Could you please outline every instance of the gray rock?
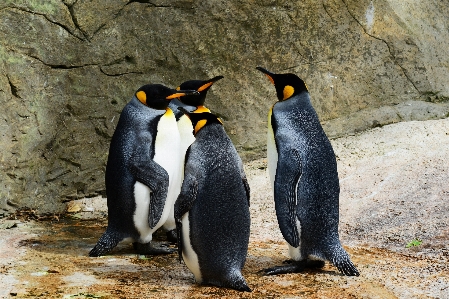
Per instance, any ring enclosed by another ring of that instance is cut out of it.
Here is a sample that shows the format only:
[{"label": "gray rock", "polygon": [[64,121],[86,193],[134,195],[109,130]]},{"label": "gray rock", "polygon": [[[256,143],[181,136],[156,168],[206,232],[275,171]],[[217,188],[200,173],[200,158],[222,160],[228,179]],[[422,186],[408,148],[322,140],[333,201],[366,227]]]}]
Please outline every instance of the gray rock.
[{"label": "gray rock", "polygon": [[266,114],[275,99],[274,88],[255,68],[259,64],[275,72],[294,72],[303,78],[309,86],[314,105],[330,136],[338,136],[397,121],[447,117],[449,92],[448,77],[449,59],[446,54],[449,38],[447,18],[449,9],[443,2],[397,3],[393,1],[278,1],[266,0],[257,2],[176,0],[140,1],[116,0],[110,1],[4,0],[0,5],[0,104],[3,108],[0,123],[0,209],[7,212],[19,207],[30,207],[41,213],[64,211],[67,201],[104,194],[104,171],[109,143],[121,110],[137,88],[146,83],[161,83],[174,87],[186,80],[224,75],[225,79],[209,91],[208,107],[223,118],[225,127],[243,158],[247,160],[265,156]]}]

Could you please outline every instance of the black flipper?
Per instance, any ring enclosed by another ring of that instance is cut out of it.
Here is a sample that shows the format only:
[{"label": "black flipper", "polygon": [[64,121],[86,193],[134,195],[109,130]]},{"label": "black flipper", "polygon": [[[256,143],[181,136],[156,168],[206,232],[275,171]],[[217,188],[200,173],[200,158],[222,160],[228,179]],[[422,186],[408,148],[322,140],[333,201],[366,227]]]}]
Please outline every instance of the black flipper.
[{"label": "black flipper", "polygon": [[147,159],[143,161],[142,159],[137,159],[133,157],[133,163],[131,163],[131,170],[137,181],[143,183],[151,189],[149,213],[149,224],[150,228],[154,228],[161,218],[168,191],[169,181],[169,176],[166,170],[152,159]]},{"label": "black flipper", "polygon": [[183,184],[179,195],[175,203],[174,208],[174,215],[176,223],[177,236],[178,248],[178,253],[180,262],[182,262],[182,252],[183,248],[182,239],[182,221],[181,223],[182,216],[190,210],[196,198],[198,189],[198,184],[195,178],[191,174],[186,174],[184,178]]},{"label": "black flipper", "polygon": [[315,260],[305,259],[307,260],[298,261],[288,260],[283,263],[287,265],[277,266],[273,267],[262,270],[263,271],[265,275],[272,275],[292,273],[298,273],[302,272],[306,269],[312,269],[323,268],[325,264],[325,262],[320,260]]},{"label": "black flipper", "polygon": [[90,258],[91,257],[96,257],[101,256],[111,251],[123,238],[121,238],[118,234],[111,232],[107,229],[106,231],[99,239],[97,243],[89,253]]},{"label": "black flipper", "polygon": [[241,159],[239,164],[240,168],[240,173],[245,190],[248,202],[248,206],[250,206],[250,188],[245,172],[244,173],[243,163],[241,163]]},{"label": "black flipper", "polygon": [[274,185],[274,196],[276,213],[280,229],[285,240],[293,247],[298,247],[300,242],[299,237],[299,233],[297,229],[296,194],[296,188],[301,175],[301,167],[298,167],[301,163],[298,151],[294,149],[287,152],[279,152],[279,161],[290,161],[289,165],[284,162],[281,166],[279,162],[278,163],[276,171],[276,177]]},{"label": "black flipper", "polygon": [[248,204],[249,207],[250,205],[250,187],[246,177],[245,175],[243,178],[242,176],[242,181],[244,185],[246,193]]}]

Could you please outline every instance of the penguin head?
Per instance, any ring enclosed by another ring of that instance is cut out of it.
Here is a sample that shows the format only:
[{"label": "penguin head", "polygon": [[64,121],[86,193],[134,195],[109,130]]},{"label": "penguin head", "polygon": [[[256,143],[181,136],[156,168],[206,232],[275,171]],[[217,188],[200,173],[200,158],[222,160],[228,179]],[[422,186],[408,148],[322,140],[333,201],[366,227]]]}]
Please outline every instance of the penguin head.
[{"label": "penguin head", "polygon": [[205,101],[207,92],[212,85],[212,84],[221,79],[225,77],[221,76],[217,76],[208,80],[191,80],[183,82],[177,89],[182,90],[195,90],[199,92],[199,96],[192,96],[188,95],[179,100],[183,103],[190,106],[203,106]]},{"label": "penguin head", "polygon": [[195,111],[191,112],[182,107],[177,108],[184,113],[191,121],[193,126],[194,134],[195,135],[197,134],[199,130],[208,125],[215,123],[223,124],[221,120],[208,109],[203,106],[199,106]]},{"label": "penguin head", "polygon": [[195,90],[178,90],[172,89],[160,84],[148,84],[141,87],[136,91],[135,95],[138,100],[143,104],[151,108],[160,110],[164,110],[168,107],[169,103],[172,99],[181,97],[186,96],[192,96],[199,95],[199,92]]},{"label": "penguin head", "polygon": [[276,74],[269,71],[261,67],[255,68],[260,71],[266,75],[270,81],[275,87],[278,99],[281,101],[287,100],[292,97],[305,91],[308,92],[308,89],[304,81],[294,74],[289,73],[283,74]]}]

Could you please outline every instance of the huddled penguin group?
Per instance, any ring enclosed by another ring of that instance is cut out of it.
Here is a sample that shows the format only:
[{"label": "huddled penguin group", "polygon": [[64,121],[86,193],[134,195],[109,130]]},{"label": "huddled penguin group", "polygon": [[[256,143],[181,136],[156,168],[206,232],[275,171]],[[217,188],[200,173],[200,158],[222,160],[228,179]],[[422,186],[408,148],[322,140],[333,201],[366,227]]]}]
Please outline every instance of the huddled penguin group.
[{"label": "huddled penguin group", "polygon": [[[218,76],[208,80],[188,80],[175,89],[158,84],[148,84],[139,88],[123,110],[111,141],[105,177],[108,211],[108,227],[89,254],[94,257],[109,253],[120,241],[131,240],[137,253],[150,255],[176,252],[168,243],[152,241],[154,232],[160,228],[164,229],[170,242],[177,242],[179,258],[184,261],[198,283],[213,285],[251,292],[241,272],[246,260],[250,233],[250,190],[240,157],[223,127],[222,120],[204,106],[207,90],[223,76]],[[300,272],[307,268],[323,268],[325,260],[331,262],[345,275],[358,277],[359,273],[340,243],[338,232],[339,212],[339,184],[335,154],[312,105],[306,84],[295,74],[276,74],[258,66],[274,85],[278,100],[269,111],[267,143],[268,169],[274,194],[275,208],[280,230],[287,243],[291,259],[286,264],[263,270],[266,275]]]}]

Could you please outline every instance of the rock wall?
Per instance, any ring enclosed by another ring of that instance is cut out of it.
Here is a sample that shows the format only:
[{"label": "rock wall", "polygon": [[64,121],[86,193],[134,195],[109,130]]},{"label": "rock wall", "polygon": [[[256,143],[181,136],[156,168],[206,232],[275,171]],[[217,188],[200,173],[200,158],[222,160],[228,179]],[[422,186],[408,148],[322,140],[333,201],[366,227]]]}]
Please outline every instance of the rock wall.
[{"label": "rock wall", "polygon": [[225,127],[243,158],[248,159],[264,156],[267,111],[274,102],[274,89],[255,67],[259,65],[275,72],[294,72],[303,78],[309,86],[314,105],[329,135],[337,136],[401,120],[447,117],[449,109],[448,58],[449,34],[449,8],[445,1],[364,1],[347,0],[299,1],[265,0],[256,1],[144,0],[3,0],[0,4],[0,102],[2,110],[0,125],[0,214],[22,207],[34,208],[40,213],[64,211],[67,201],[104,194],[104,173],[109,143],[121,110],[140,86],[147,83],[160,83],[175,87],[187,79],[204,79],[219,75],[226,76],[209,91],[208,106],[224,119]]}]

